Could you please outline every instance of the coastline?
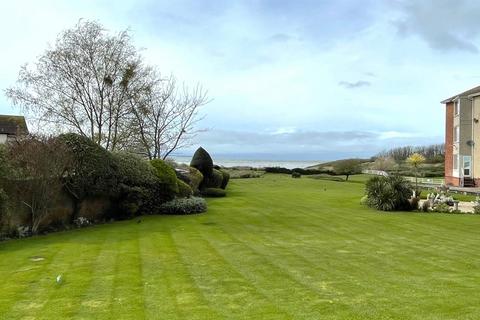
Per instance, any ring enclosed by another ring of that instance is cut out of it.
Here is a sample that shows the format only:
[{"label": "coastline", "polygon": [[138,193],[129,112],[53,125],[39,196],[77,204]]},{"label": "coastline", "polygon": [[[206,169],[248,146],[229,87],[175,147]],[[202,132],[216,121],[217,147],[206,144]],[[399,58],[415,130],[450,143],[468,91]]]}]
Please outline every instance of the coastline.
[{"label": "coastline", "polygon": [[[234,167],[263,168],[268,167],[281,167],[289,169],[300,168],[305,168],[310,166],[317,165],[326,161],[321,161],[289,160],[268,160],[246,159],[230,159],[221,158],[217,159],[214,159],[214,163],[220,166],[229,168]],[[192,157],[182,156],[172,156],[171,158],[176,162],[180,163],[189,164]]]}]

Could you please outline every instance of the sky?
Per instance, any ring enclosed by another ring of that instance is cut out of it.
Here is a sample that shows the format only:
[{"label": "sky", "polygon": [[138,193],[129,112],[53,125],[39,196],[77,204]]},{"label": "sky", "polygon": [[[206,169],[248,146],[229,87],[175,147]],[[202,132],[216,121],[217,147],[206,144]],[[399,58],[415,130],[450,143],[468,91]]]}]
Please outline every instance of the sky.
[{"label": "sky", "polygon": [[298,160],[327,160],[348,157],[369,157],[382,150],[397,146],[443,143],[445,116],[441,100],[480,84],[479,54],[480,46],[480,2],[463,0],[376,0],[349,1],[345,0],[297,0],[252,0],[236,1],[186,0],[168,1],[131,0],[103,1],[26,1],[0,1],[0,37],[3,43],[0,53],[0,114],[21,114],[3,94],[3,90],[15,83],[21,65],[34,62],[61,31],[74,26],[80,19],[97,20],[112,32],[129,29],[136,45],[149,63],[157,65],[164,74],[172,74],[189,85],[202,84],[212,101],[201,110],[204,118],[197,127],[206,130],[196,138],[192,147],[178,153],[189,154],[200,145],[219,157]]}]

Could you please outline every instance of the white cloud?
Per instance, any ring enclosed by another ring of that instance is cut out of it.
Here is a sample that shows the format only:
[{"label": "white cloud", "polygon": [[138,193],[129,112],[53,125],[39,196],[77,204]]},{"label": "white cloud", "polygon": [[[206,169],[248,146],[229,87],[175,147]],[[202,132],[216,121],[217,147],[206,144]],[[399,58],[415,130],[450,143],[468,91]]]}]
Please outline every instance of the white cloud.
[{"label": "white cloud", "polygon": [[[143,54],[150,63],[156,64],[166,73],[172,73],[189,84],[201,82],[214,100],[203,111],[207,116],[201,125],[215,134],[200,139],[213,139],[220,131],[238,132],[230,138],[241,136],[256,139],[252,132],[288,136],[294,146],[293,136],[308,150],[309,140],[299,138],[309,132],[353,132],[374,133],[372,140],[354,140],[365,144],[364,148],[372,151],[389,146],[393,141],[410,143],[441,142],[444,128],[444,111],[439,100],[477,84],[480,75],[475,71],[476,56],[466,51],[458,50],[439,53],[431,43],[430,27],[439,25],[433,19],[421,21],[424,3],[415,5],[414,10],[404,4],[412,2],[368,1],[359,3],[351,1],[307,1],[289,2],[201,1],[119,1],[113,6],[107,1],[66,2],[50,0],[40,1],[22,1],[0,2],[0,36],[6,45],[2,49],[0,63],[0,90],[15,82],[20,65],[34,60],[56,36],[62,30],[75,24],[79,18],[98,19],[110,30],[117,31],[130,27],[136,44],[145,48]],[[475,35],[476,19],[469,18],[466,26],[453,28],[456,39],[465,40],[467,35]],[[0,97],[0,113],[15,112],[4,97]],[[404,21],[409,27],[407,34],[419,36],[411,37],[398,36],[398,28]],[[348,142],[349,137],[330,148],[348,147],[356,151]],[[212,141],[227,150],[233,143]],[[462,1],[460,13],[468,9],[469,2]],[[438,10],[431,3],[427,9]],[[265,145],[257,145],[257,150],[262,150]],[[276,146],[278,152],[282,152],[282,146]]]}]

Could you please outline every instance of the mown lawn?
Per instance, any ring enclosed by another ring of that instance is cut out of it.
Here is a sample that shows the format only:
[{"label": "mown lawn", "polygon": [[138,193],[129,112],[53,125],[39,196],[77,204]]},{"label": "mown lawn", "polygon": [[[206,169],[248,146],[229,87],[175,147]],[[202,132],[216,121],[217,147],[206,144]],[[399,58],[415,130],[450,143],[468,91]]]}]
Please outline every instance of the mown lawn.
[{"label": "mown lawn", "polygon": [[[230,181],[228,198],[209,200],[209,212],[195,216],[150,216],[135,220],[115,223],[28,239],[0,243],[0,319],[230,319],[480,319],[480,216],[407,213],[388,214],[375,212],[359,205],[364,177],[353,177],[351,182],[337,182],[266,174],[263,178]],[[64,281],[58,285],[54,279],[61,274]]]}]

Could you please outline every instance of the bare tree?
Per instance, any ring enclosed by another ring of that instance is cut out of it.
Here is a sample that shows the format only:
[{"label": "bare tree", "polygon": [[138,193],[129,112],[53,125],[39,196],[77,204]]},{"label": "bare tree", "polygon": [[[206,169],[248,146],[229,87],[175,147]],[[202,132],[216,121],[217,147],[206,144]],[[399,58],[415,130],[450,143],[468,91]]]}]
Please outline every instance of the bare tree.
[{"label": "bare tree", "polygon": [[176,79],[172,76],[166,79],[162,79],[155,73],[151,73],[152,80],[149,82],[151,86],[139,94],[133,95],[130,103],[132,136],[136,137],[137,150],[151,159],[160,158],[165,159],[175,150],[188,146],[199,131],[195,129],[195,125],[201,119],[198,115],[199,108],[208,102],[207,92],[198,85],[192,89],[188,89],[184,84],[181,88],[178,88]]},{"label": "bare tree", "polygon": [[373,169],[378,170],[384,171],[388,171],[392,170],[395,166],[396,164],[395,160],[391,157],[380,157],[376,158],[372,166]]},{"label": "bare tree", "polygon": [[397,161],[401,161],[405,160],[414,153],[418,153],[424,156],[428,160],[433,161],[442,162],[444,157],[445,152],[445,148],[444,144],[433,144],[435,145],[421,146],[406,146],[394,148],[380,152],[376,157],[383,157],[385,158],[390,157]]},{"label": "bare tree", "polygon": [[28,208],[31,216],[31,227],[32,233],[37,233],[39,228],[51,209],[55,204],[61,195],[63,186],[63,179],[67,173],[71,165],[71,159],[65,145],[58,139],[47,137],[33,136],[29,136],[12,142],[7,149],[7,155],[8,161],[14,170],[10,170],[8,176],[8,186],[5,190],[9,192],[9,197],[15,200]]},{"label": "bare tree", "polygon": [[14,103],[33,113],[33,117],[43,122],[60,124],[64,129],[71,130],[88,137],[109,150],[115,150],[125,137],[122,131],[125,124],[124,119],[129,110],[130,95],[134,92],[142,91],[145,82],[142,78],[147,68],[142,65],[142,61],[130,38],[128,31],[123,31],[116,35],[109,35],[99,23],[90,21],[79,21],[75,27],[60,34],[54,47],[46,50],[31,69],[26,65],[21,68],[17,85],[6,90],[6,94]]}]

